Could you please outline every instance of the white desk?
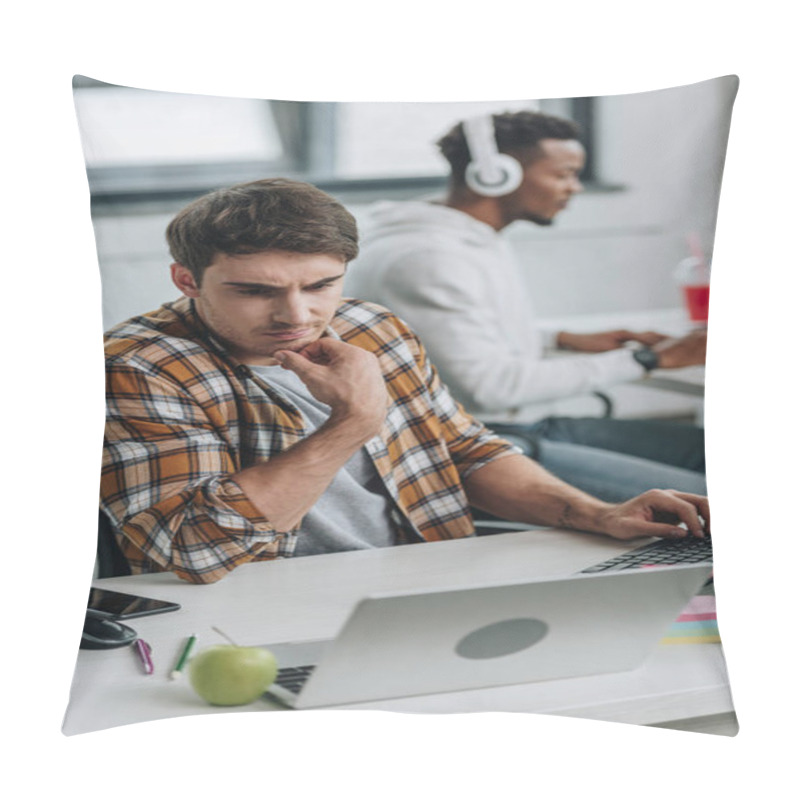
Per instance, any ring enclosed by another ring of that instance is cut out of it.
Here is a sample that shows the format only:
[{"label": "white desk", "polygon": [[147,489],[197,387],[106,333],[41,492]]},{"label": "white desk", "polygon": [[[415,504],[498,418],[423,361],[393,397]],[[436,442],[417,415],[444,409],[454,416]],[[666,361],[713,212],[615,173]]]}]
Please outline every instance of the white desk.
[{"label": "white desk", "polygon": [[[186,584],[169,574],[95,580],[94,585],[179,602],[181,610],[128,622],[152,646],[156,674],[145,676],[132,648],[79,652],[63,732],[74,734],[142,721],[198,714],[278,710],[266,698],[236,709],[211,707],[195,695],[185,678],[171,682],[167,677],[188,634],[196,633],[199,648],[225,641],[211,627],[218,627],[239,644],[254,645],[334,636],[356,601],[371,592],[466,586],[490,580],[503,581],[570,574],[588,565],[630,549],[630,545],[586,534],[536,530],[445,542],[310,557],[242,566],[218,583],[206,586]],[[721,714],[736,728],[722,648],[717,644],[660,645],[644,666],[632,672],[357,704],[346,707],[420,712],[508,711],[545,713],[591,719],[703,729],[703,718],[717,720]]]},{"label": "white desk", "polygon": [[636,386],[641,386],[646,388],[661,389],[700,398],[704,397],[705,391],[705,366],[693,366],[678,369],[666,370],[655,370],[648,376],[636,382]]}]

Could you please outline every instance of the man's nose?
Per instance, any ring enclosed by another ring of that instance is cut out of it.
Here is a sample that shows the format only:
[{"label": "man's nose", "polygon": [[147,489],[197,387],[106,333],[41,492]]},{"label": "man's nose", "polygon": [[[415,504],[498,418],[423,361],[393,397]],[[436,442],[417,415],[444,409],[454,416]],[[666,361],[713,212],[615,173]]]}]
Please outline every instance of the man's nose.
[{"label": "man's nose", "polygon": [[285,325],[290,325],[294,327],[301,327],[309,322],[311,318],[308,300],[300,293],[287,293],[281,300],[276,309],[274,315],[275,320]]}]

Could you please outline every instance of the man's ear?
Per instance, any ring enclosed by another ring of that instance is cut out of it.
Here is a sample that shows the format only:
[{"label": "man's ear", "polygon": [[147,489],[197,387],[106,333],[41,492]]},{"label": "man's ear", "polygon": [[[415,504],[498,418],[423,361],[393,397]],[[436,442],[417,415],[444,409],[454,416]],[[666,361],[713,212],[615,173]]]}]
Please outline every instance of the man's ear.
[{"label": "man's ear", "polygon": [[176,287],[186,296],[192,298],[197,298],[200,294],[199,288],[192,272],[186,267],[178,263],[172,263],[170,267],[172,280]]}]

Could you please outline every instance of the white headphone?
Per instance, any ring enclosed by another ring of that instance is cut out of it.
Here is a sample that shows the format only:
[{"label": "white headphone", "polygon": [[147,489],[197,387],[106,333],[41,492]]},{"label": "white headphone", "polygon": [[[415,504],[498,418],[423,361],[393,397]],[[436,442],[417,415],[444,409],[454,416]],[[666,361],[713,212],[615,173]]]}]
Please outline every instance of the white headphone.
[{"label": "white headphone", "polygon": [[466,169],[465,180],[469,188],[476,193],[488,197],[496,197],[509,194],[519,187],[523,178],[523,170],[519,161],[511,156],[498,151],[492,116],[481,116],[464,120],[462,124],[471,160]]}]

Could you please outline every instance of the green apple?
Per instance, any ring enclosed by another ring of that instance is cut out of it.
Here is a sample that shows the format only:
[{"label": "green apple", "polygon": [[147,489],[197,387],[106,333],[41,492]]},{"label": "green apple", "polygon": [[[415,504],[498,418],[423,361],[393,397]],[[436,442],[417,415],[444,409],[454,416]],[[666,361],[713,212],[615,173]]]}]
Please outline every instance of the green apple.
[{"label": "green apple", "polygon": [[190,683],[199,696],[212,705],[243,705],[251,702],[261,695],[274,682],[278,669],[277,659],[269,650],[259,647],[248,647],[232,645],[216,645],[203,650],[191,659],[189,666]]}]

